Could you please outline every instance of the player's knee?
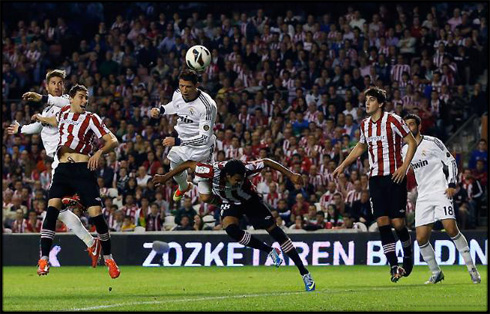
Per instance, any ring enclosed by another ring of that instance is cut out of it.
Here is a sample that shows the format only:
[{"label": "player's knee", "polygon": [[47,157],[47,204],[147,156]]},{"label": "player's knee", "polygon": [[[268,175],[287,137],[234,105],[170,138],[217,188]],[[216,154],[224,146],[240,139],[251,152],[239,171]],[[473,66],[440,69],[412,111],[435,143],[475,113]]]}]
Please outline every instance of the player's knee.
[{"label": "player's knee", "polygon": [[225,230],[230,237],[237,241],[240,241],[245,233],[243,230],[241,230],[237,224],[229,224],[225,229]]},{"label": "player's knee", "polygon": [[428,241],[428,236],[424,235],[417,235],[416,239],[419,246],[421,246],[425,245]]}]

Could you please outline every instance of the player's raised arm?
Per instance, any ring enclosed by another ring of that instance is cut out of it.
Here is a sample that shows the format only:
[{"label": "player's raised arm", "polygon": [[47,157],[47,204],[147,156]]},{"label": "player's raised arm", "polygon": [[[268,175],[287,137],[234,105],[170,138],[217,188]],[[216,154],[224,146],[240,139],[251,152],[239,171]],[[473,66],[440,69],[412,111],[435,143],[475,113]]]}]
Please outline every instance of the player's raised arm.
[{"label": "player's raised arm", "polygon": [[44,117],[39,114],[34,114],[31,119],[34,121],[38,121],[42,123],[48,124],[56,127],[57,125],[58,127],[58,122],[56,116]]},{"label": "player's raised arm", "polygon": [[42,129],[42,125],[41,122],[37,122],[31,123],[27,125],[22,126],[16,121],[14,121],[14,123],[10,125],[7,129],[7,133],[10,135],[21,134],[19,133],[26,134],[36,134],[40,133]]},{"label": "player's raised arm", "polygon": [[185,162],[178,165],[178,166],[167,173],[163,175],[159,175],[157,174],[152,178],[152,182],[155,184],[155,188],[166,183],[165,182],[172,178],[174,176],[181,173],[182,172],[189,168],[193,169],[193,171],[196,167],[197,163],[196,161],[187,161]]}]

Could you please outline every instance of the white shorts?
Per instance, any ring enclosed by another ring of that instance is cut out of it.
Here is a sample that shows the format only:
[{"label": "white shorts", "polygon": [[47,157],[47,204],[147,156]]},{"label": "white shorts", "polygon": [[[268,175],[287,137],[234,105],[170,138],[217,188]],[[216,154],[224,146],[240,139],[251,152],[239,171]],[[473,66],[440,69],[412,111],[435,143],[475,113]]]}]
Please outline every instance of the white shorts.
[{"label": "white shorts", "polygon": [[[172,147],[167,156],[169,160],[177,165],[189,160],[202,162],[205,163],[211,163],[213,160],[214,144],[210,146],[204,146],[201,148],[182,146],[176,146]],[[193,182],[196,182],[198,186],[198,192],[201,194],[212,194],[211,185],[206,178],[195,178]]]},{"label": "white shorts", "polygon": [[197,161],[201,162],[208,163],[212,162],[213,153],[214,149],[214,143],[213,145],[200,147],[176,146],[172,147],[167,156],[169,160],[177,164],[180,164],[186,161],[192,160],[193,161]]},{"label": "white shorts", "polygon": [[444,194],[442,196],[428,200],[417,201],[415,211],[415,227],[431,224],[441,220],[448,219],[456,219],[455,212],[452,200],[447,198]]}]

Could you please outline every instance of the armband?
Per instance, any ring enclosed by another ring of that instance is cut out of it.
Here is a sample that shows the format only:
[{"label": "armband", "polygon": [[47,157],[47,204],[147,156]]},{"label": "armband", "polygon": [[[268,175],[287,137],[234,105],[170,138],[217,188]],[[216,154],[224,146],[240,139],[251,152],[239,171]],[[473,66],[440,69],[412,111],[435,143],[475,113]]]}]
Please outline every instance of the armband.
[{"label": "armband", "polygon": [[17,134],[21,134],[22,125],[19,125],[18,129]]},{"label": "armband", "polygon": [[48,96],[47,95],[43,95],[41,100],[43,103],[47,103],[48,101]]},{"label": "armband", "polygon": [[164,114],[165,112],[165,108],[162,106],[160,106],[159,110],[160,108],[160,116]]},{"label": "armband", "polygon": [[175,146],[180,146],[181,142],[181,139],[177,137],[175,139]]},{"label": "armband", "polygon": [[449,183],[448,186],[448,188],[452,188],[455,189],[456,187],[455,183]]}]

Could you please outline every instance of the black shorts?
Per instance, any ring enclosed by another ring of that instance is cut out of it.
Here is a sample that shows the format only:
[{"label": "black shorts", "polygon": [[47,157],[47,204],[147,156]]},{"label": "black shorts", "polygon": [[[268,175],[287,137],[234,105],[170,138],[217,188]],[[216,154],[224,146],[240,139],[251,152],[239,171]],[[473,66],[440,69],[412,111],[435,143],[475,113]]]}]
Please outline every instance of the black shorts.
[{"label": "black shorts", "polygon": [[383,216],[387,216],[390,218],[404,218],[406,214],[407,194],[407,187],[406,176],[400,184],[393,182],[391,176],[374,176],[369,179],[369,188],[371,205],[374,217],[376,219]]},{"label": "black shorts", "polygon": [[95,171],[92,171],[87,168],[88,162],[84,162],[82,163],[59,163],[55,171],[49,191],[49,199],[56,198],[62,198],[66,196],[70,196],[76,193],[79,195],[81,204],[87,208],[93,206],[102,206],[102,200],[101,202],[100,191],[97,182],[97,176]]},{"label": "black shorts", "polygon": [[253,197],[248,201],[244,202],[240,205],[236,205],[231,203],[222,203],[220,207],[221,211],[221,217],[222,219],[227,216],[231,216],[240,219],[245,214],[249,221],[255,229],[266,229],[276,224],[269,207],[258,197]]}]

